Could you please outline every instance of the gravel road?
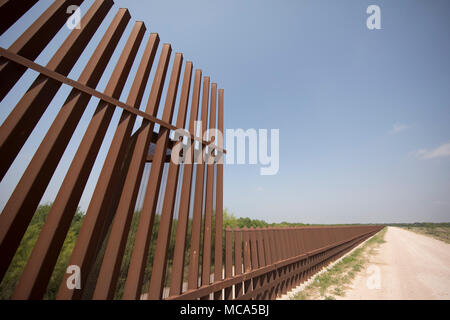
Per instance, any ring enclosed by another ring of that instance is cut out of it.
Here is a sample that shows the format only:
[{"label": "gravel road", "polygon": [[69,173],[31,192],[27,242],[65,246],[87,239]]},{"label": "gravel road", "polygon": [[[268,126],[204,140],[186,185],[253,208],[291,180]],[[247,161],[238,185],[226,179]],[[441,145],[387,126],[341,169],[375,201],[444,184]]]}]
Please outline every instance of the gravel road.
[{"label": "gravel road", "polygon": [[338,299],[363,299],[367,300],[390,299],[450,299],[450,244],[432,238],[399,228],[389,227],[385,236],[385,241],[371,258],[367,269],[358,274],[345,296]]}]

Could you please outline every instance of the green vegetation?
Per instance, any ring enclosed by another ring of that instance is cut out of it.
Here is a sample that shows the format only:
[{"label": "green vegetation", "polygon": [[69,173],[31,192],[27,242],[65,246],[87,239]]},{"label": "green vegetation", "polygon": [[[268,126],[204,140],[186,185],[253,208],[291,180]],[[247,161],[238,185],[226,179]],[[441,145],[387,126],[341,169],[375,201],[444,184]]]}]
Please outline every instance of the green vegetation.
[{"label": "green vegetation", "polygon": [[[51,204],[40,205],[35,213],[7,272],[0,285],[0,299],[9,299],[13,293],[15,287],[20,277],[50,210]],[[62,280],[73,249],[84,219],[84,213],[78,210],[75,214],[52,275],[44,299],[55,299],[60,284]],[[133,216],[120,270],[115,298],[121,298],[124,287],[141,212],[137,211]],[[237,217],[225,209],[223,216],[223,228],[250,228],[284,226],[305,226],[301,223],[268,223],[263,220]],[[160,219],[160,215],[156,214],[153,229],[143,282],[143,292],[147,292],[151,273]],[[89,298],[92,294],[95,287],[95,280],[100,269],[107,242],[105,240],[101,247],[92,271],[88,278],[84,293],[84,298]],[[178,220],[173,218],[171,237],[168,252],[168,261],[165,281],[166,285],[170,283],[173,253]],[[190,236],[191,238],[192,219],[189,219],[188,224],[185,260],[185,266],[189,266]],[[213,212],[212,223],[212,249],[211,256],[214,261],[215,216]],[[188,268],[184,267],[184,279],[187,280]]]},{"label": "green vegetation", "polygon": [[403,223],[394,224],[390,224],[390,226],[400,227],[421,234],[426,235],[445,242],[450,244],[450,223],[416,223],[409,224]]},{"label": "green vegetation", "polygon": [[[40,205],[33,217],[27,230],[5,276],[0,284],[0,299],[9,299],[13,293],[15,287],[22,273],[51,207],[51,204]],[[44,299],[55,299],[60,284],[62,280],[84,218],[84,213],[78,210],[75,214],[49,283]],[[129,264],[140,215],[140,212],[136,212],[133,218],[127,243],[124,254],[117,287],[116,297],[120,297],[122,293],[127,273],[127,268]],[[104,251],[106,247],[106,240],[100,251],[100,253],[94,266],[94,274],[99,272]],[[157,233],[153,233],[148,260],[152,262]],[[93,293],[96,283],[88,282],[86,289],[88,295]],[[145,274],[145,283],[148,283],[151,266],[148,262]],[[156,231],[159,225],[159,215],[156,215],[154,224]],[[169,255],[173,250],[173,240],[169,250]],[[176,228],[176,219],[173,224]]]},{"label": "green vegetation", "polygon": [[[13,293],[15,287],[20,277],[50,210],[51,204],[40,205],[33,217],[27,230],[5,276],[0,284],[0,299],[9,299]],[[72,221],[69,231],[58,259],[45,295],[44,299],[55,299],[57,293],[68,263],[84,218],[84,213],[78,209]],[[120,270],[115,298],[119,298],[122,296],[138,225],[141,212],[138,211],[134,213]],[[224,227],[239,228],[245,227],[250,228],[277,226],[299,226],[304,224],[294,224],[285,222],[276,224],[270,224],[262,220],[246,218],[237,218],[225,208],[224,212],[223,223]],[[95,281],[89,279],[95,279],[100,269],[107,241],[104,241],[100,250],[92,272],[89,276],[85,290],[85,297],[89,297],[92,294],[95,287]],[[157,236],[157,232],[153,232],[149,250],[144,278],[143,292],[147,291],[150,278]],[[170,284],[170,279],[175,238],[178,220],[173,218],[172,229],[168,254],[168,262],[165,282]],[[214,251],[215,217],[213,212],[212,223],[212,259],[214,259]],[[186,241],[186,247],[185,266],[189,265],[189,259],[190,241]],[[155,215],[153,231],[157,231],[159,227],[160,215]],[[190,219],[188,223],[187,239],[190,239],[191,235],[192,220]],[[185,268],[184,279],[187,279],[188,268]]]},{"label": "green vegetation", "polygon": [[363,269],[368,261],[370,256],[379,245],[385,242],[384,237],[387,229],[384,228],[358,248],[354,250],[348,255],[343,258],[328,270],[315,277],[314,281],[308,285],[303,290],[296,294],[293,298],[299,300],[313,300],[318,299],[333,300],[337,296],[344,296],[347,286],[355,278],[356,274]]},{"label": "green vegetation", "polygon": [[243,227],[249,228],[253,227],[254,228],[270,227],[301,226],[306,226],[306,224],[300,223],[290,223],[286,222],[276,223],[272,223],[270,224],[263,220],[254,219],[246,218],[236,218],[233,213],[229,213],[225,208],[223,216],[223,224],[225,228],[229,227],[230,228],[245,228]]},{"label": "green vegetation", "polygon": [[[38,236],[51,207],[50,203],[39,207],[34,215],[17,251],[3,280],[0,284],[0,299],[9,299],[18,280],[26,264],[26,262],[38,237]],[[60,254],[54,271],[51,278],[45,298],[50,299],[55,297],[58,289],[58,286],[62,279],[68,262],[81,226],[84,216],[78,209],[74,217]]]}]

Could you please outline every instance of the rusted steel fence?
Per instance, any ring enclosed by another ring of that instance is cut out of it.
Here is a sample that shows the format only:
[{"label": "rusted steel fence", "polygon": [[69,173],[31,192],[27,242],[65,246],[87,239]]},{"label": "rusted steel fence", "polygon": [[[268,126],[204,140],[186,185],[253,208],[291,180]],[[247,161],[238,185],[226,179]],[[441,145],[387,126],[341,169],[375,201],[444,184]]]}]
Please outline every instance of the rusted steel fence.
[{"label": "rusted steel fence", "polygon": [[242,229],[225,229],[225,264],[223,270],[223,279],[210,284],[206,284],[195,290],[191,290],[169,299],[195,299],[205,297],[222,297],[226,299],[274,299],[286,293],[300,284],[331,262],[337,259],[368,238],[381,230],[384,226],[335,226],[325,227],[320,226],[316,227],[298,227]]},{"label": "rusted steel fence", "polygon": [[[200,164],[180,164],[170,161],[170,150],[181,141],[171,141],[170,136],[174,130],[185,128],[185,135],[191,138],[190,152],[194,149],[196,141],[200,142],[200,150],[220,154],[221,146],[215,146],[196,134],[196,121],[202,120],[203,132],[208,126],[223,131],[223,91],[198,69],[194,71],[192,62],[186,62],[183,70],[183,57],[180,52],[173,55],[169,43],[162,46],[145,110],[141,111],[140,106],[160,41],[156,32],[149,35],[125,103],[119,100],[146,32],[143,22],[135,22],[116,62],[103,93],[95,90],[131,18],[127,9],[118,9],[98,44],[90,44],[96,47],[77,80],[68,79],[68,75],[113,6],[112,0],[95,0],[82,17],[79,29],[73,29],[45,67],[33,62],[68,20],[67,7],[84,2],[57,0],[7,49],[1,48],[0,93],[2,100],[29,68],[39,73],[32,85],[19,100],[0,128],[0,149],[4,156],[0,160],[0,175],[4,177],[59,89],[63,84],[73,87],[28,165],[22,175],[0,216],[0,277],[3,278],[27,228],[92,96],[100,100],[68,169],[13,294],[13,299],[39,299],[43,297],[86,184],[116,108],[121,108],[122,112],[97,181],[68,265],[80,267],[80,289],[69,289],[66,283],[69,273],[62,281],[57,295],[58,299],[81,299],[88,280],[94,283],[92,298],[97,299],[113,298],[136,204],[139,191],[145,190],[144,198],[122,298],[137,299],[141,297],[144,275],[152,233],[157,232],[156,248],[147,298],[158,299],[162,297],[168,261],[168,250],[175,203],[178,197],[175,257],[171,263],[171,294],[181,294],[185,262],[186,241],[191,241],[189,279],[196,279],[199,270],[200,228],[204,228],[202,265],[205,275],[211,253],[212,212],[214,207],[217,226],[216,246],[221,247],[222,182],[223,166],[217,163],[205,164],[200,156]],[[6,30],[37,1],[2,1],[1,8],[2,32]],[[191,193],[195,195],[192,239],[187,239]],[[95,262],[100,257],[100,271],[94,279],[89,278]],[[144,119],[138,129],[132,133],[137,117]],[[158,230],[152,230],[156,214],[160,215]],[[169,78],[166,82],[171,56],[173,60]],[[144,167],[150,167],[149,177],[144,177]],[[164,102],[161,119],[157,117],[160,106]],[[158,203],[162,204],[162,211],[156,212]],[[161,98],[166,84],[166,98]],[[202,179],[206,169],[206,186]],[[201,100],[201,119],[198,118]],[[222,256],[217,256],[215,261],[220,262]],[[198,179],[192,179],[194,170]],[[176,115],[176,99],[179,103]],[[197,285],[191,281],[191,289]],[[203,209],[203,196],[206,204]]]},{"label": "rusted steel fence", "polygon": [[[96,0],[83,14],[79,28],[74,28],[44,66],[34,62],[50,42],[67,21],[67,7],[82,4],[82,0],[56,0],[7,49],[0,48],[0,100],[4,99],[29,69],[38,73],[30,87],[20,97],[0,127],[0,179],[8,174],[24,145],[33,135],[33,131],[62,86],[68,86],[72,89],[58,110],[45,135],[41,136],[38,148],[23,171],[13,173],[20,177],[0,216],[0,281],[4,278],[26,231],[91,99],[96,98],[98,102],[55,195],[53,203],[14,290],[12,299],[42,299],[45,293],[78,206],[108,130],[113,133],[75,244],[66,267],[76,267],[80,271],[76,287],[69,287],[71,272],[66,273],[59,286],[56,299],[115,299],[127,242],[133,237],[131,256],[125,267],[126,273],[120,299],[272,299],[300,283],[319,269],[380,229],[374,226],[285,228],[277,229],[223,230],[223,165],[219,160],[225,152],[221,139],[199,135],[196,121],[201,121],[201,133],[211,128],[223,132],[224,92],[189,61],[183,64],[183,54],[173,54],[170,44],[164,44],[159,50],[159,36],[155,32],[147,36],[143,22],[135,22],[122,48],[116,49],[131,18],[127,9],[118,9],[98,43],[89,43],[113,6],[112,0]],[[34,5],[36,1],[5,0],[0,3],[1,16],[0,33],[4,32]],[[89,44],[95,48],[77,80],[69,79],[69,74]],[[140,108],[158,50],[159,56],[146,106]],[[171,162],[171,150],[178,150],[181,143],[187,147],[183,163]],[[96,89],[110,64],[112,71],[106,74],[109,79],[103,92]],[[126,102],[119,101],[129,76],[131,83]],[[184,129],[185,141],[172,138],[173,131]],[[133,219],[138,219],[135,234],[130,234]],[[112,121],[115,110],[121,111],[118,123]],[[110,61],[116,50],[121,51],[117,61]],[[130,77],[133,63],[138,63],[137,71]],[[204,154],[211,155],[215,162],[205,161]],[[145,36],[147,41],[137,60]],[[137,203],[140,193],[143,199],[141,206]],[[150,250],[155,258],[149,262]]]}]

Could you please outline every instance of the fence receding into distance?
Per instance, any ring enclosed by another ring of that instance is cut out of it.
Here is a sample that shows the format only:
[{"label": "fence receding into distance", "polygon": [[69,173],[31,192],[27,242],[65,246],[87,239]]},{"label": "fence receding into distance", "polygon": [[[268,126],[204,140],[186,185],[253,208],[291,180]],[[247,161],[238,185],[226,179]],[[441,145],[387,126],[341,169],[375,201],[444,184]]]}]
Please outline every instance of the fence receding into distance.
[{"label": "fence receding into distance", "polygon": [[[301,283],[321,268],[380,230],[382,226],[347,226],[235,229],[223,229],[223,164],[206,162],[201,155],[207,153],[217,159],[224,154],[223,141],[206,140],[198,134],[195,122],[202,120],[202,133],[209,129],[224,130],[224,92],[189,61],[183,63],[183,54],[172,52],[170,43],[160,46],[158,33],[147,34],[144,22],[135,22],[122,48],[118,45],[131,19],[128,9],[117,9],[109,23],[106,18],[113,5],[113,0],[96,0],[82,15],[79,28],[71,30],[60,46],[50,53],[48,45],[61,29],[66,28],[68,6],[83,4],[81,0],[56,0],[20,34],[9,48],[0,48],[0,99],[10,98],[24,74],[30,70],[38,73],[29,88],[20,96],[0,127],[0,176],[2,180],[10,171],[27,141],[36,138],[35,129],[62,86],[70,86],[70,91],[43,135],[39,136],[38,147],[22,172],[13,172],[19,178],[0,216],[0,281],[4,278],[38,207],[90,102],[98,101],[77,144],[45,220],[12,295],[12,299],[43,299],[73,219],[107,135],[111,131],[112,137],[93,188],[80,230],[66,267],[74,267],[80,271],[76,287],[68,286],[72,273],[65,273],[56,295],[57,299],[114,299],[116,295],[124,261],[126,273],[120,296],[124,299],[273,299]],[[1,4],[0,35],[6,31],[35,5],[35,0],[3,0]],[[171,136],[176,129],[184,129],[190,151],[198,148],[201,152],[187,152],[192,162],[179,164],[171,161],[171,152],[182,140],[172,140]],[[85,58],[85,64],[77,80],[68,78],[72,68]],[[101,24],[108,24],[98,43],[90,43]],[[146,106],[141,105],[151,73],[154,74]],[[52,57],[45,66],[35,61],[43,51]],[[119,100],[129,77],[130,85],[125,103]],[[103,76],[110,77],[104,90],[96,90]],[[131,254],[128,260],[124,259],[126,247],[132,237]],[[90,57],[83,53],[89,44],[94,49]],[[137,220],[137,227],[131,235],[133,218]],[[121,51],[116,61],[111,60],[116,50]],[[119,121],[113,122],[113,115],[120,111]],[[135,72],[130,72],[136,62],[138,66]],[[149,262],[150,250],[154,258]]]}]

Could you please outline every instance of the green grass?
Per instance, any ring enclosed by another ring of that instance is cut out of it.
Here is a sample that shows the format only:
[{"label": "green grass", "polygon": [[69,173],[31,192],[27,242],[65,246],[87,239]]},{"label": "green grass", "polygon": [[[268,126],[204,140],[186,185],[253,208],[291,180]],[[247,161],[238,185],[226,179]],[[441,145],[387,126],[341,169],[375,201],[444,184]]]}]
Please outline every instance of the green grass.
[{"label": "green grass", "polygon": [[[0,282],[0,300],[10,299],[26,265],[28,259],[39,236],[53,203],[48,203],[38,207],[22,239],[19,247],[4,277]],[[77,210],[61,250],[45,294],[44,299],[55,299],[61,282],[63,278],[84,219],[85,215],[81,210]],[[128,270],[140,217],[140,211],[136,211],[133,216],[120,268],[115,294],[115,299],[121,299],[123,292]],[[238,217],[224,209],[223,214],[223,226],[232,228],[282,226],[302,226],[302,223],[289,223],[283,222],[270,224],[262,220]],[[160,214],[156,214],[150,243],[144,275],[142,292],[147,292],[149,284],[160,218]],[[92,275],[87,279],[83,295],[87,299],[91,297],[96,284],[95,278],[100,269],[107,243],[106,239],[101,245],[101,249],[94,262]],[[172,221],[172,229],[168,251],[168,259],[165,283],[166,287],[170,283],[172,263],[176,231],[178,221],[175,217]],[[188,222],[185,262],[185,266],[189,266],[189,255],[192,224],[192,218]],[[215,214],[213,210],[211,234],[215,235]],[[213,265],[214,262],[214,241],[212,241],[211,253]],[[184,267],[184,280],[187,281],[188,268]],[[215,271],[212,266],[211,272]]]},{"label": "green grass", "polygon": [[384,237],[387,229],[385,228],[365,242],[362,246],[356,249],[351,253],[343,258],[331,268],[316,277],[313,282],[293,297],[293,299],[300,300],[314,300],[318,299],[333,300],[338,296],[344,296],[346,287],[355,278],[356,274],[364,268],[368,261],[370,256],[379,245],[385,242]]},{"label": "green grass", "polygon": [[443,242],[450,243],[450,227],[442,226],[436,226],[433,225],[429,226],[407,226],[402,228],[421,234],[429,236],[438,240],[445,241]]}]

